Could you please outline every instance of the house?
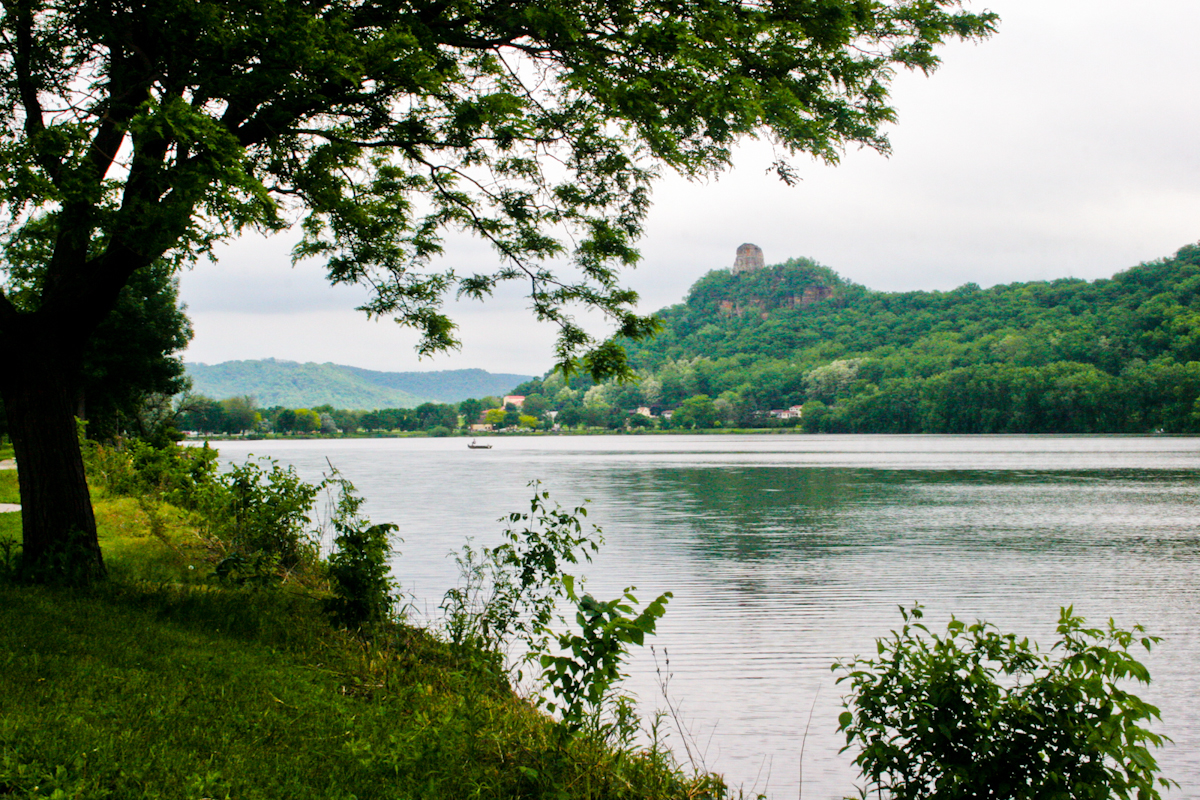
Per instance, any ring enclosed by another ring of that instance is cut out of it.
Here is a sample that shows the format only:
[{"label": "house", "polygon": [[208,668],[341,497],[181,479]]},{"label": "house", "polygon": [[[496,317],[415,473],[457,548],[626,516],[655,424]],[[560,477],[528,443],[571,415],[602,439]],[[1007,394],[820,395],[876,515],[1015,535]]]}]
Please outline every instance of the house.
[{"label": "house", "polygon": [[504,408],[511,404],[518,409],[521,409],[526,398],[526,396],[512,395],[508,395],[503,398],[501,407]]},{"label": "house", "polygon": [[769,411],[769,415],[774,418],[781,419],[801,419],[802,415],[802,406],[798,405],[794,405],[785,410],[773,410]]},{"label": "house", "polygon": [[473,432],[490,432],[494,430],[494,425],[487,423],[474,423],[470,425],[470,430]]}]

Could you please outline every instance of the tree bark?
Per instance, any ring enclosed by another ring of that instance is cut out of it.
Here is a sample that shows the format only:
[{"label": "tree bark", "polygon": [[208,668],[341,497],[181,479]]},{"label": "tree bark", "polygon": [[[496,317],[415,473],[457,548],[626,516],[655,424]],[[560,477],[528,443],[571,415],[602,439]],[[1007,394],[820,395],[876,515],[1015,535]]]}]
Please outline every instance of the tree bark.
[{"label": "tree bark", "polygon": [[38,582],[88,583],[105,575],[78,437],[74,413],[77,397],[78,359],[47,343],[45,336],[28,335],[7,337],[0,386],[19,472],[23,533],[22,573]]}]

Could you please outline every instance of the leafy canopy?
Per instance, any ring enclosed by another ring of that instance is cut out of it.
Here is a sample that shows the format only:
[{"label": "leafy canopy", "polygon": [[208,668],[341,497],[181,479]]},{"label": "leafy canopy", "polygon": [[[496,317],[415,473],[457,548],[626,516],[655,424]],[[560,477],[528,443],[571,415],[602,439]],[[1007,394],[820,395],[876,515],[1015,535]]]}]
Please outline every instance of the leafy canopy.
[{"label": "leafy canopy", "polygon": [[[803,152],[832,162],[849,142],[887,151],[882,125],[894,119],[886,88],[897,66],[931,71],[937,64],[934,48],[948,37],[984,37],[994,30],[995,15],[967,13],[956,0],[698,0],[466,1],[460,0],[3,0],[0,21],[0,236],[21,298],[0,286],[0,338],[13,333],[32,314],[87,336],[133,273],[164,257],[177,266],[209,251],[214,242],[249,228],[277,230],[298,222],[304,234],[294,256],[324,258],[331,282],[364,284],[372,293],[363,310],[419,328],[421,354],[456,346],[454,323],[441,311],[446,293],[483,299],[502,281],[523,280],[536,317],[559,325],[558,361],[600,374],[625,370],[620,348],[591,338],[571,316],[579,305],[603,311],[621,335],[637,340],[655,327],[633,311],[636,295],[618,285],[618,270],[638,261],[634,245],[649,205],[651,181],[663,166],[695,177],[728,167],[732,146],[742,137],[761,134],[777,145],[779,176],[794,180],[790,157]],[[468,273],[433,267],[447,230],[465,230],[488,240],[502,257],[499,268]],[[17,252],[38,251],[36,281],[13,274]]]}]

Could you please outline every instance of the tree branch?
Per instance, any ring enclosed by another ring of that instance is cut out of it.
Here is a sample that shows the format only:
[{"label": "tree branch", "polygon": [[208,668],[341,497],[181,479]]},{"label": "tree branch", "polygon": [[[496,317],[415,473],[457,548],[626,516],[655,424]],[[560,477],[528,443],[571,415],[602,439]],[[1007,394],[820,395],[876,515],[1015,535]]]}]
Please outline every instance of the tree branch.
[{"label": "tree branch", "polygon": [[[34,25],[33,14],[28,0],[23,0],[16,4],[5,2],[7,12],[15,17],[16,49],[14,56],[14,66],[20,102],[25,114],[24,126],[27,138],[36,139],[45,129],[44,114],[38,94],[38,88],[32,74],[32,53],[34,46]],[[46,156],[38,150],[37,161],[57,185],[61,176],[61,163],[57,160]]]}]

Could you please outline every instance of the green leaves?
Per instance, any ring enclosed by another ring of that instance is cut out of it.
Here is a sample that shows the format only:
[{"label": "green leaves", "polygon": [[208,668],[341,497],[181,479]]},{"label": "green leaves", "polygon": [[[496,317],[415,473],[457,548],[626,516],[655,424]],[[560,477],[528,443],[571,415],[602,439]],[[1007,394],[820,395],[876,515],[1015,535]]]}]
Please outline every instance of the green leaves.
[{"label": "green leaves", "polygon": [[[158,0],[136,5],[38,0],[0,16],[0,57],[10,67],[0,98],[9,129],[0,146],[6,236],[19,236],[28,219],[63,207],[57,241],[75,243],[73,252],[58,247],[47,288],[82,303],[72,283],[111,254],[127,258],[89,275],[109,294],[138,267],[173,252],[185,259],[249,225],[277,229],[289,218],[302,220],[305,235],[295,257],[322,256],[333,282],[360,282],[374,292],[363,310],[421,330],[421,353],[457,347],[453,322],[439,310],[448,292],[485,297],[500,280],[525,282],[536,316],[560,328],[558,364],[603,375],[628,373],[623,357],[602,337],[593,340],[572,319],[573,307],[599,309],[629,341],[651,335],[654,325],[635,311],[636,296],[618,287],[619,270],[634,265],[653,180],[664,167],[698,177],[727,167],[732,144],[746,136],[767,136],[788,154],[810,153],[832,162],[849,142],[887,150],[880,125],[893,119],[886,88],[895,67],[932,69],[941,41],[990,35],[996,16],[963,12],[952,0],[748,4],[727,0],[632,2],[409,4],[402,8],[373,1],[333,4]],[[500,265],[462,279],[454,268],[430,270],[446,230],[466,230],[492,244]],[[795,176],[783,157],[775,169],[786,180]],[[91,254],[81,244],[104,243]]]},{"label": "green leaves", "polygon": [[1129,654],[1128,647],[1138,643],[1148,651],[1159,638],[1144,635],[1140,625],[1127,632],[1109,621],[1107,628],[1086,628],[1070,607],[1061,611],[1057,642],[1047,653],[982,621],[969,625],[952,618],[944,635],[933,634],[921,622],[921,607],[902,612],[905,626],[877,642],[878,657],[835,664],[851,687],[839,723],[867,785],[864,790],[882,789],[898,800],[934,797],[1040,798],[1160,798],[1157,787],[1168,788],[1173,782],[1157,777],[1157,765],[1149,749],[1170,740],[1145,726],[1159,717],[1158,709],[1124,690],[1120,684],[1131,678],[1148,684],[1149,672]]},{"label": "green leaves", "polygon": [[564,583],[569,597],[576,606],[575,621],[579,632],[568,631],[556,636],[561,655],[544,652],[540,655],[543,676],[554,696],[554,700],[542,699],[547,710],[560,712],[569,729],[578,731],[589,725],[600,725],[600,715],[614,688],[624,676],[621,667],[631,646],[642,646],[646,636],[654,633],[658,621],[664,614],[672,593],[663,593],[633,617],[637,604],[632,587],[625,589],[621,597],[602,602],[589,595],[576,593],[573,580],[567,575]]}]

